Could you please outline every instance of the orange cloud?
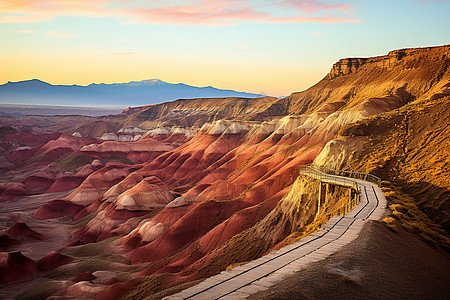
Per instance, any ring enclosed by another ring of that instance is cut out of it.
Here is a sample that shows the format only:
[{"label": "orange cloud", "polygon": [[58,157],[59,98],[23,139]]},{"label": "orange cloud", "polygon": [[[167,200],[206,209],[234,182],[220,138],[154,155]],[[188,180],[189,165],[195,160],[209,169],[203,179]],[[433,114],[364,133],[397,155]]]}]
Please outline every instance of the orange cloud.
[{"label": "orange cloud", "polygon": [[[212,0],[169,1],[157,0],[145,2],[134,0],[127,1],[117,0],[84,1],[66,0],[5,0],[0,3],[0,23],[29,23],[47,21],[56,17],[65,16],[109,17],[125,23],[151,23],[181,25],[204,25],[213,26],[230,25],[245,22],[276,23],[303,23],[307,22],[328,23],[337,23],[358,22],[358,20],[350,17],[343,17],[339,14],[343,12],[350,15],[350,10],[354,5],[343,3],[330,3],[318,0],[266,0],[264,5],[255,0],[224,0],[220,1]],[[277,13],[271,8],[277,6]],[[326,10],[326,16],[319,15]],[[297,16],[291,16],[293,11]],[[283,15],[289,13],[289,17]]]}]

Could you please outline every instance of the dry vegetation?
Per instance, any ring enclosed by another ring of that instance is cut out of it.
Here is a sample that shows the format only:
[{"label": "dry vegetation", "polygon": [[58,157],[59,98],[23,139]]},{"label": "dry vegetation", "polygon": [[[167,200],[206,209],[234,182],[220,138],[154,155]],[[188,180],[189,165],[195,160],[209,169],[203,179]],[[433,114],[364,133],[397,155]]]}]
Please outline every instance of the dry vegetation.
[{"label": "dry vegetation", "polygon": [[[450,113],[448,109],[450,102],[449,96],[410,104],[394,111],[352,124],[342,131],[342,135],[349,139],[353,136],[365,136],[366,140],[363,151],[356,155],[346,168],[372,173],[380,177],[385,181],[383,185],[387,198],[391,203],[390,208],[392,212],[391,218],[395,218],[404,229],[417,234],[428,243],[437,244],[449,250],[450,210],[450,144]],[[391,229],[395,229],[395,222],[388,218],[383,221]]]},{"label": "dry vegetation", "polygon": [[447,233],[443,228],[432,221],[430,219],[425,213],[421,211],[417,205],[415,200],[408,194],[403,193],[401,189],[397,186],[391,184],[382,188],[384,189],[386,197],[391,205],[389,205],[391,212],[391,217],[387,217],[382,220],[391,230],[396,230],[396,223],[398,222],[401,227],[407,231],[417,234],[421,239],[430,244],[433,245],[439,244],[448,251],[450,250],[450,240],[447,235]]}]

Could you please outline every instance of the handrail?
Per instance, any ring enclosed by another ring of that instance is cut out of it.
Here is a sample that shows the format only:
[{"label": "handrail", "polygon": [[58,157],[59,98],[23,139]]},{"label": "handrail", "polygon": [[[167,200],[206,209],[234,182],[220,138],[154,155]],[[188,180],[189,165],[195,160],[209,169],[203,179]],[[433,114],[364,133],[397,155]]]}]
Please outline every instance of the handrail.
[{"label": "handrail", "polygon": [[311,164],[308,166],[322,170],[325,173],[331,174],[332,175],[349,177],[363,180],[378,184],[381,182],[381,178],[378,177],[372,174],[368,173],[353,171],[336,170],[330,169],[324,166],[320,166],[315,164]]},{"label": "handrail", "polygon": [[322,181],[326,181],[330,183],[334,183],[334,184],[347,186],[356,189],[354,190],[358,190],[358,186],[355,180],[347,179],[348,178],[336,177],[340,175],[329,174],[317,169],[310,165],[303,165],[301,166],[300,167],[299,172],[307,175],[311,175],[311,177],[313,177]]},{"label": "handrail", "polygon": [[[299,173],[305,175],[310,176],[322,182],[348,187],[355,190],[356,194],[354,194],[354,198],[351,194],[349,201],[342,207],[338,209],[338,215],[342,215],[347,213],[356,205],[360,202],[360,192],[358,183],[354,180],[347,178],[345,178],[341,175],[347,174],[354,175],[350,178],[359,179],[362,177],[366,180],[369,178],[374,179],[379,178],[370,174],[359,172],[352,172],[337,170],[333,170],[312,164],[310,165],[301,165],[299,168]],[[319,208],[320,206],[320,198],[319,200]],[[329,174],[334,173],[336,174]]]}]

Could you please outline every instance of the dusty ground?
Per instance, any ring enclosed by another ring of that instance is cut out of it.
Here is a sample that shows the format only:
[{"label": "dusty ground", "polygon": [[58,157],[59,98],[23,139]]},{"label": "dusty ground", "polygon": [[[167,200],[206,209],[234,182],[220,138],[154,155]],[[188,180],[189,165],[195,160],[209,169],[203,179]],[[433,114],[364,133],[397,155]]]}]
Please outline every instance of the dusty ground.
[{"label": "dusty ground", "polygon": [[448,299],[450,294],[450,255],[423,242],[415,236],[400,229],[398,233],[394,233],[378,222],[371,221],[364,228],[357,240],[346,246],[342,250],[322,261],[312,264],[307,268],[296,273],[268,290],[253,295],[248,299]]}]

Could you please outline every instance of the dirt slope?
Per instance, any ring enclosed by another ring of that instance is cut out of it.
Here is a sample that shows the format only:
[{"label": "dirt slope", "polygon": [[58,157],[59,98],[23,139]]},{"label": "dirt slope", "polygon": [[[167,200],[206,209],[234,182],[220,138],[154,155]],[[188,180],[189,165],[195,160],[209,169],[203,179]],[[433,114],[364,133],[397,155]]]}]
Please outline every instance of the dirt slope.
[{"label": "dirt slope", "polygon": [[406,299],[446,299],[450,293],[450,259],[449,255],[422,242],[415,236],[402,230],[398,233],[392,232],[383,225],[377,222],[371,221],[364,227],[360,236],[356,240],[325,260],[317,262],[289,277],[267,290],[250,296],[249,299]]}]

